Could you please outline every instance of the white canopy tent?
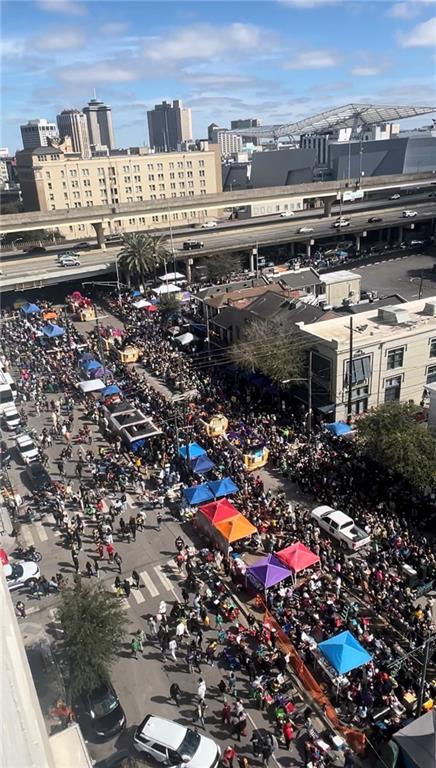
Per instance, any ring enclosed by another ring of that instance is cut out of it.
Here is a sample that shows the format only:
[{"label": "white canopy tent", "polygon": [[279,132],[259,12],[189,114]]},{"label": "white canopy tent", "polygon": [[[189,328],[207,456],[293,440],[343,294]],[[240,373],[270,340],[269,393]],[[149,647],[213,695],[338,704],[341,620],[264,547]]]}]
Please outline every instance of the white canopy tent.
[{"label": "white canopy tent", "polygon": [[171,283],[166,283],[156,288],[152,289],[153,293],[160,295],[164,295],[172,293],[181,293],[181,287]]},{"label": "white canopy tent", "polygon": [[106,384],[100,379],[98,378],[93,380],[84,380],[79,383],[79,387],[84,394],[96,391],[100,391],[106,387]]},{"label": "white canopy tent", "polygon": [[195,340],[196,337],[191,333],[187,332],[183,334],[175,337],[175,341],[184,346],[191,343]]},{"label": "white canopy tent", "polygon": [[145,299],[141,299],[133,303],[133,306],[138,309],[148,307],[146,306],[150,306],[150,302],[149,302]]},{"label": "white canopy tent", "polygon": [[168,281],[177,282],[186,282],[186,277],[182,273],[176,272],[172,272],[170,273],[166,273],[168,274],[158,276],[158,279],[162,281],[163,282],[170,282]]}]

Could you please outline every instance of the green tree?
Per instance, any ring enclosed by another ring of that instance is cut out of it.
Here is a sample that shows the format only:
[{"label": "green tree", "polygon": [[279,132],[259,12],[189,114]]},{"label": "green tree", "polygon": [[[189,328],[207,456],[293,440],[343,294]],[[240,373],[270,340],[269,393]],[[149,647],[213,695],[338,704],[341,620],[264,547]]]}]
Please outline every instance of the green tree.
[{"label": "green tree", "polygon": [[276,383],[283,383],[290,379],[300,378],[304,375],[305,359],[301,352],[301,343],[296,334],[288,327],[284,327],[274,322],[259,322],[252,322],[246,329],[241,340],[231,347],[230,356],[238,367],[248,370],[261,372]]},{"label": "green tree", "polygon": [[120,653],[126,632],[128,621],[120,599],[112,592],[108,592],[100,583],[95,586],[83,584],[79,578],[73,587],[62,590],[59,617],[63,632],[61,651],[68,664],[69,674],[69,691],[72,696],[76,696],[82,692],[96,687],[100,681],[108,678],[111,667]]},{"label": "green tree", "polygon": [[436,440],[423,426],[418,423],[416,417],[420,409],[414,404],[393,402],[384,404],[357,421],[356,425],[358,440],[364,452],[379,464],[407,479],[414,488],[423,489],[434,485],[436,474]]},{"label": "green tree", "polygon": [[211,281],[233,272],[240,272],[241,268],[241,258],[237,254],[227,253],[222,253],[220,254],[215,254],[214,256],[206,257],[200,260],[199,266],[203,268],[202,272],[206,274],[207,279]]},{"label": "green tree", "polygon": [[161,294],[159,302],[159,310],[161,315],[165,320],[170,315],[180,309],[180,302],[175,297],[174,293],[170,293],[168,294]]},{"label": "green tree", "polygon": [[132,280],[140,286],[152,272],[156,276],[157,268],[166,263],[170,257],[170,252],[168,248],[168,237],[163,235],[153,235],[146,233],[128,233],[123,235],[122,246],[119,257],[119,267],[125,274],[129,285]]}]

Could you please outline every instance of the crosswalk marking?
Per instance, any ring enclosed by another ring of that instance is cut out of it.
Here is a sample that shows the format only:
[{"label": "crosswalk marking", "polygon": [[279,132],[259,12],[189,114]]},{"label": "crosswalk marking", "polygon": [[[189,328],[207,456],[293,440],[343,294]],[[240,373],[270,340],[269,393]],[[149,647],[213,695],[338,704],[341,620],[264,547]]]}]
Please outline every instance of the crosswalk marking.
[{"label": "crosswalk marking", "polygon": [[180,576],[180,572],[178,567],[174,559],[170,559],[165,565],[165,567],[170,569],[179,579]]},{"label": "crosswalk marking", "polygon": [[149,575],[146,571],[140,572],[140,576],[151,596],[151,597],[155,597],[159,595],[159,591],[151,579]]},{"label": "crosswalk marking", "polygon": [[171,591],[173,590],[173,586],[171,582],[167,577],[162,571],[161,566],[157,565],[159,566],[154,566],[154,570],[157,576],[160,580],[164,587],[167,591]]},{"label": "crosswalk marking", "polygon": [[20,535],[24,542],[27,547],[33,546],[34,542],[33,537],[30,528],[30,526],[26,525],[21,525]]},{"label": "crosswalk marking", "polygon": [[48,539],[48,535],[46,530],[42,523],[43,522],[38,521],[34,523],[37,530],[38,537],[41,542],[46,540]]},{"label": "crosswalk marking", "polygon": [[145,599],[143,595],[139,589],[132,589],[131,593],[138,604],[142,603],[146,600]]}]

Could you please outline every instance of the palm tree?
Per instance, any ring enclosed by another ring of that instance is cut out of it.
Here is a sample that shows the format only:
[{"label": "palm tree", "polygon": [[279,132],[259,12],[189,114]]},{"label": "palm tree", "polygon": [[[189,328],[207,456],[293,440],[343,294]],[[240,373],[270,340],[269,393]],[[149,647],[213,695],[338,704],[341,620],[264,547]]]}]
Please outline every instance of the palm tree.
[{"label": "palm tree", "polygon": [[130,285],[132,277],[140,288],[147,276],[153,271],[155,276],[157,267],[165,263],[168,259],[170,254],[167,245],[168,236],[152,235],[145,233],[128,233],[123,236],[123,246],[119,255],[119,265],[121,269],[126,275],[127,281]]}]

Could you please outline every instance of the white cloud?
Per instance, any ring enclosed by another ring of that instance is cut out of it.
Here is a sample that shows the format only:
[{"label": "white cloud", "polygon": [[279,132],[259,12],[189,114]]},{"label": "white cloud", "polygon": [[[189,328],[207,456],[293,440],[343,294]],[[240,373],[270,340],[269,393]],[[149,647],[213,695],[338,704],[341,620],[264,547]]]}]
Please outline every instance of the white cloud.
[{"label": "white cloud", "polygon": [[46,12],[57,13],[76,16],[83,16],[87,14],[88,10],[82,1],[77,2],[73,0],[39,0],[38,5],[39,9]]},{"label": "white cloud", "polygon": [[282,5],[304,9],[309,9],[317,7],[324,5],[334,4],[337,0],[279,0]]},{"label": "white cloud", "polygon": [[367,65],[367,66],[363,65],[361,66],[357,66],[352,68],[351,73],[356,76],[366,77],[375,76],[381,73],[382,68],[375,66]]},{"label": "white cloud", "polygon": [[294,58],[285,64],[285,69],[320,69],[334,67],[339,63],[339,58],[336,53],[333,52],[326,49],[316,49],[297,53]]},{"label": "white cloud", "polygon": [[128,29],[129,25],[127,22],[110,22],[103,25],[101,29],[102,33],[108,35],[116,35],[124,33]]},{"label": "white cloud", "polygon": [[434,17],[416,26],[406,35],[400,35],[399,38],[400,44],[404,47],[419,47],[436,46],[436,17]]},{"label": "white cloud", "polygon": [[386,12],[386,16],[397,19],[407,20],[415,17],[419,12],[418,3],[415,1],[414,3],[408,2],[394,3]]},{"label": "white cloud", "polygon": [[110,62],[100,62],[90,67],[88,66],[75,65],[57,70],[57,77],[64,82],[69,83],[90,84],[105,83],[123,83],[133,81],[140,77],[137,67],[128,67]]},{"label": "white cloud", "polygon": [[40,51],[52,51],[76,48],[80,47],[84,44],[85,36],[80,30],[68,29],[62,29],[54,30],[35,39],[33,43],[36,49]]},{"label": "white cloud", "polygon": [[18,38],[12,38],[8,39],[4,39],[0,40],[0,54],[2,58],[22,56],[26,49],[24,39]]}]

